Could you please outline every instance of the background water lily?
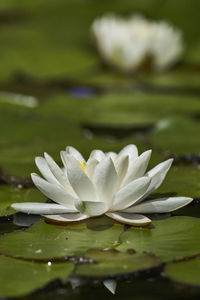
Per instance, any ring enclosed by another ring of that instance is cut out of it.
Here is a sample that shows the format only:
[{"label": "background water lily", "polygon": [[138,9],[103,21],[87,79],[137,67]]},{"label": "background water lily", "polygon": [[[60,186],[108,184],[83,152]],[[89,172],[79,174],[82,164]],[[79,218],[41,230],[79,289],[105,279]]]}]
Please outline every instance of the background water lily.
[{"label": "background water lily", "polygon": [[93,150],[87,162],[80,153],[75,148],[68,146],[65,151],[61,151],[61,159],[65,168],[60,168],[52,158],[46,153],[41,157],[36,157],[36,165],[45,179],[36,174],[31,174],[33,182],[40,191],[50,199],[57,203],[16,203],[11,206],[21,212],[45,215],[47,219],[65,222],[80,221],[88,218],[105,214],[109,217],[123,223],[139,226],[146,225],[152,221],[142,214],[157,213],[163,213],[172,211],[184,206],[191,202],[193,198],[185,197],[173,197],[147,200],[147,197],[160,186],[171,166],[173,160],[169,159],[159,164],[146,173],[151,154],[151,149],[139,155],[137,147],[132,144],[122,149],[118,154],[111,152],[105,153],[100,150]]},{"label": "background water lily", "polygon": [[116,67],[123,71],[133,71],[139,68],[149,59],[154,70],[163,70],[170,67],[180,59],[184,49],[182,36],[181,32],[165,22],[156,22],[148,20],[143,17],[138,15],[134,15],[131,17],[126,19],[115,15],[107,15],[95,20],[92,26],[92,31],[98,50],[104,61],[108,64]]}]

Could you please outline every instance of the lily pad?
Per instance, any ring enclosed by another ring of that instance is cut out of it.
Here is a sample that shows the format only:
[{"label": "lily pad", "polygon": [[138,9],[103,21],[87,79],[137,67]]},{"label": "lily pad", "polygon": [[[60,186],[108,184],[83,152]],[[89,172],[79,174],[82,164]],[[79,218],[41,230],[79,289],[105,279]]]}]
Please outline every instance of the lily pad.
[{"label": "lily pad", "polygon": [[200,253],[200,242],[199,238],[200,230],[200,219],[191,217],[173,217],[161,220],[153,221],[151,228],[137,228],[131,227],[124,233],[120,236],[120,240],[121,244],[117,248],[117,250],[125,252],[128,249],[133,249],[140,253],[144,252],[149,252],[154,254],[158,257],[164,262],[166,262],[191,256],[196,255]]},{"label": "lily pad", "polygon": [[199,155],[200,149],[200,141],[198,137],[200,128],[199,122],[195,121],[185,118],[169,118],[164,120],[163,120],[158,123],[157,128],[154,132],[151,138],[152,145],[156,148],[164,151],[168,151],[169,153],[176,154],[198,153]]},{"label": "lily pad", "polygon": [[[128,141],[119,141],[107,140],[105,144],[104,138],[94,137],[93,139],[89,139],[84,136],[84,132],[76,122],[70,120],[71,111],[67,109],[69,104],[63,97],[61,102],[56,104],[56,98],[52,108],[50,101],[48,106],[51,107],[41,105],[41,108],[31,110],[24,107],[16,107],[7,104],[2,104],[1,109],[2,116],[0,120],[0,126],[5,129],[2,131],[0,145],[0,164],[5,170],[7,172],[13,175],[24,176],[28,176],[32,172],[37,171],[34,161],[34,157],[41,155],[46,151],[58,160],[59,152],[68,145],[72,145],[78,149],[87,157],[93,148],[101,149],[105,151],[118,151],[128,143],[137,143],[137,140],[133,138],[129,138]],[[139,141],[140,148],[144,148],[143,144]],[[16,128],[14,133],[13,130],[13,125]],[[16,132],[21,133],[16,135]]]},{"label": "lily pad", "polygon": [[8,186],[4,185],[0,185],[0,217],[5,216],[11,215],[17,212],[14,209],[9,206],[12,204],[18,202],[45,202],[45,197],[39,191],[39,190],[33,188],[29,189],[23,189],[15,188]]},{"label": "lily pad", "polygon": [[200,275],[199,277],[200,271],[200,260],[199,258],[195,258],[190,260],[167,264],[164,270],[164,271],[167,277],[173,280],[174,281],[184,284],[192,285],[193,286],[200,287]]},{"label": "lily pad", "polygon": [[155,194],[167,194],[177,196],[186,196],[196,198],[200,197],[200,173],[198,167],[184,166],[179,167],[173,166],[170,170],[166,177],[166,178]]},{"label": "lily pad", "polygon": [[51,281],[59,279],[64,280],[70,275],[73,270],[74,266],[72,262],[58,263],[51,262],[47,263],[37,263],[20,260],[0,255],[0,297],[13,297],[22,296],[29,293],[33,292],[34,290],[42,287]]},{"label": "lily pad", "polygon": [[127,253],[121,253],[115,250],[105,251],[99,251],[91,250],[86,252],[85,256],[93,259],[95,262],[88,265],[86,264],[78,264],[75,270],[76,275],[96,277],[117,276],[131,274],[138,272],[145,271],[149,271],[149,269],[155,268],[160,265],[160,261],[155,257],[151,255],[147,254],[143,254],[137,253],[133,254]]},{"label": "lily pad", "polygon": [[189,116],[197,113],[200,109],[200,105],[198,97],[182,95],[168,95],[163,92],[161,95],[154,92],[148,93],[139,92],[137,88],[134,92],[134,87],[131,93],[125,90],[96,95],[87,99],[80,100],[75,97],[59,94],[53,97],[47,102],[43,102],[41,106],[37,109],[43,114],[46,113],[48,114],[59,111],[60,115],[65,117],[74,122],[108,125],[148,125],[157,124],[157,122],[165,118],[172,117],[176,118],[178,116]]},{"label": "lily pad", "polygon": [[[50,118],[43,116],[39,117],[34,109],[31,110],[23,107],[15,107],[8,105],[2,104],[1,109],[2,117],[0,121],[0,124],[4,130],[2,134],[0,143],[1,147],[1,156],[0,163],[3,168],[5,168],[6,172],[13,174],[13,175],[28,176],[31,171],[35,171],[34,157],[41,154],[41,152],[48,151],[53,154],[56,153],[58,156],[59,150],[65,147],[66,143],[63,139],[64,136],[73,143],[72,139],[77,139],[78,136],[83,140],[79,129],[72,125],[70,132],[66,129],[70,126],[66,118],[59,118],[59,116],[55,114]],[[15,128],[15,132],[18,132],[18,134],[13,133],[13,125]],[[65,130],[66,134],[63,134],[63,130]],[[55,121],[59,119],[59,122]]]},{"label": "lily pad", "polygon": [[[193,66],[193,68],[188,64],[186,64],[182,66],[178,68],[178,67],[168,71],[161,74],[148,74],[141,78],[145,79],[145,83],[152,84],[153,84],[152,88],[156,89],[159,91],[163,91],[163,93],[180,94],[183,94],[187,92],[187,94],[195,94],[196,91],[197,96],[200,92],[199,86],[200,84],[200,80],[199,73],[195,71],[195,66]],[[151,86],[148,87],[151,88]]]},{"label": "lily pad", "polygon": [[[35,171],[34,157],[41,154],[45,151],[58,158],[58,152],[68,144],[75,146],[87,157],[90,151],[95,148],[101,148],[106,151],[119,151],[125,144],[132,143],[136,143],[142,152],[148,148],[144,145],[144,141],[149,139],[149,135],[144,134],[139,130],[134,130],[134,126],[151,126],[157,124],[161,117],[178,113],[182,115],[187,116],[189,112],[194,114],[199,108],[199,102],[197,98],[184,98],[179,97],[176,102],[172,97],[153,95],[145,95],[138,93],[133,96],[130,94],[123,94],[124,99],[121,103],[121,95],[113,94],[92,99],[78,100],[68,96],[60,95],[45,102],[40,104],[38,108],[31,109],[27,108],[1,104],[2,118],[1,116],[0,125],[5,129],[2,133],[1,140],[0,163],[7,172],[16,175],[28,176],[30,172]],[[164,139],[167,133],[163,132],[163,128],[158,127],[153,134],[153,145],[158,148],[169,149],[169,146],[176,146],[177,142],[173,136],[174,132],[178,131],[176,127],[171,130],[167,139]],[[129,125],[133,126],[133,137],[130,130],[130,137],[126,137],[126,141],[118,141],[112,137],[105,142],[103,136],[109,136],[108,130],[105,125],[111,126],[111,131],[113,125],[118,127],[113,127],[114,131],[120,130],[120,125],[124,131],[124,126]],[[93,132],[86,132],[83,125],[86,124],[98,124],[104,124],[105,129],[102,128],[101,136],[93,135]],[[194,143],[189,145],[184,146],[190,148],[189,151],[195,151]],[[160,140],[165,143],[162,148],[157,144]],[[13,133],[12,126],[15,126],[15,131],[21,134],[17,135]],[[196,149],[200,146],[195,137]],[[199,130],[197,125],[195,132]],[[188,135],[191,133],[188,128]],[[160,137],[157,137],[161,131]],[[185,149],[183,145],[181,150]],[[79,127],[81,122],[82,128]]]},{"label": "lily pad", "polygon": [[[91,226],[91,220],[89,223],[85,222],[81,222],[78,224],[63,226],[46,224],[43,220],[37,223],[28,229],[22,232],[11,233],[2,237],[0,244],[0,253],[16,257],[20,257],[28,259],[43,259],[47,260],[53,258],[60,258],[68,256],[76,256],[84,254],[87,250],[92,248],[101,250],[115,247],[118,243],[119,236],[123,230],[123,226],[106,221],[109,218],[101,218],[101,226],[95,227]],[[105,229],[106,223],[108,224]]]}]

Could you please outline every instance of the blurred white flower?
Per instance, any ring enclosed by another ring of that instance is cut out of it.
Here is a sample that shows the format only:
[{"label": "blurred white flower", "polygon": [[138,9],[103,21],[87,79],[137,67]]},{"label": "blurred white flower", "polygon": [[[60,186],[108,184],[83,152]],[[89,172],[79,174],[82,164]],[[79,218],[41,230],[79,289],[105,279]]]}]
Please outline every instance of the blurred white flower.
[{"label": "blurred white flower", "polygon": [[183,51],[183,41],[181,32],[165,22],[156,22],[150,21],[138,15],[136,15],[126,19],[113,15],[107,15],[109,16],[102,17],[95,20],[92,25],[92,32],[95,39],[96,45],[99,52],[102,57],[107,64],[114,66],[125,72],[133,71],[139,68],[147,59],[151,61],[152,67],[157,70],[162,70],[168,68],[176,62],[178,61]]},{"label": "blurred white flower", "polygon": [[146,173],[147,166],[151,155],[151,149],[138,156],[138,151],[136,145],[128,145],[117,154],[113,152],[104,153],[100,150],[93,150],[89,158],[86,162],[82,155],[74,147],[67,147],[65,151],[61,151],[61,158],[64,165],[63,169],[59,167],[53,159],[46,153],[41,157],[36,157],[36,165],[45,179],[42,178],[36,174],[32,174],[32,179],[37,188],[46,196],[57,203],[16,203],[11,206],[19,211],[27,213],[45,215],[46,219],[62,222],[70,222],[77,221],[104,214],[111,218],[123,223],[139,226],[147,225],[152,220],[141,214],[150,213],[163,213],[172,211],[184,206],[192,201],[192,198],[182,197],[173,197],[157,199],[145,200],[149,194],[156,190],[160,185],[164,179],[166,174],[171,166],[173,160],[169,159],[159,164]]}]

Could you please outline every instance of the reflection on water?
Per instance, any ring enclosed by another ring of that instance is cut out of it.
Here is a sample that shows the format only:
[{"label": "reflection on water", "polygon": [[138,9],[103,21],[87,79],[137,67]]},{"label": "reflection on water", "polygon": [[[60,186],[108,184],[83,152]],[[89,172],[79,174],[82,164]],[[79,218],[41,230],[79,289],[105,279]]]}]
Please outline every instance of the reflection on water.
[{"label": "reflection on water", "polygon": [[187,299],[194,300],[199,299],[200,295],[199,289],[185,287],[178,285],[173,284],[168,280],[164,278],[160,277],[154,277],[146,279],[131,279],[127,281],[122,282],[118,282],[115,296],[113,295],[104,287],[102,283],[97,281],[91,282],[87,282],[87,284],[82,285],[73,289],[68,283],[66,287],[60,286],[58,282],[52,286],[48,286],[48,289],[41,291],[39,291],[29,296],[21,298],[21,300],[31,300],[33,299],[42,300],[49,299],[47,300],[56,299],[63,300],[67,299],[74,300],[78,300],[82,299],[93,300],[94,298],[97,300],[108,299],[122,300],[120,299],[133,300],[150,300],[173,299],[180,300]]}]

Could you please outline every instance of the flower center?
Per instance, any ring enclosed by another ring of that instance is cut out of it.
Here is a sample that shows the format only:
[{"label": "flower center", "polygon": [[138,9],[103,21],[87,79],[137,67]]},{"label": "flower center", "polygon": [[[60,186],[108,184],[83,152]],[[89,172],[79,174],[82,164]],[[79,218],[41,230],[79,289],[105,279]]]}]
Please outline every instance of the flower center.
[{"label": "flower center", "polygon": [[80,163],[85,173],[86,173],[87,169],[87,166],[85,162],[81,162],[80,160]]}]

